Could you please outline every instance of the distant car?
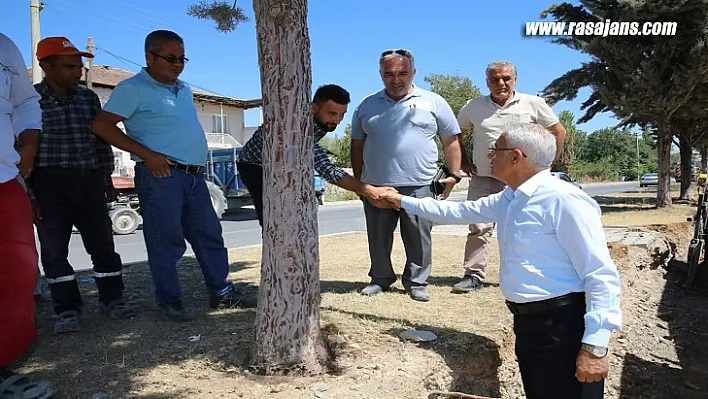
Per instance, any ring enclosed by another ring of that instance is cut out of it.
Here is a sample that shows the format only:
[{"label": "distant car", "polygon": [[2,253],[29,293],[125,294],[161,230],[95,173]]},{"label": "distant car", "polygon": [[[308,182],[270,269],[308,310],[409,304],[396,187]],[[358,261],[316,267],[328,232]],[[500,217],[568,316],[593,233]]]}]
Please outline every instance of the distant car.
[{"label": "distant car", "polygon": [[639,183],[640,187],[646,187],[650,185],[658,185],[658,174],[656,173],[648,173],[643,175],[640,179]]},{"label": "distant car", "polygon": [[572,178],[565,173],[563,172],[551,172],[552,175],[557,178],[561,180],[565,181],[574,185],[580,189],[582,189],[581,185],[577,180]]}]

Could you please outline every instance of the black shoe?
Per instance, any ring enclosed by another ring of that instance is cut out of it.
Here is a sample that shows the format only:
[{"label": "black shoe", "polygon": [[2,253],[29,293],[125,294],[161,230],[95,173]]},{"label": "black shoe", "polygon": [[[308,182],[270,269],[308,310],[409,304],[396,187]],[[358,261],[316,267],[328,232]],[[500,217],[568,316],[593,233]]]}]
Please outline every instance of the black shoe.
[{"label": "black shoe", "polygon": [[430,300],[430,296],[425,286],[415,286],[408,289],[409,294],[412,299],[418,301],[423,302],[427,302]]},{"label": "black shoe", "polygon": [[482,282],[478,277],[474,276],[465,276],[461,281],[457,283],[452,287],[452,291],[456,293],[466,293],[476,291],[485,287]]},{"label": "black shoe", "polygon": [[381,286],[377,284],[372,283],[363,288],[360,292],[361,295],[368,296],[374,296],[380,294],[386,290]]},{"label": "black shoe", "polygon": [[193,314],[185,309],[181,300],[171,302],[163,303],[158,305],[159,310],[162,315],[169,320],[173,321],[182,322],[187,322],[192,320],[196,317]]},{"label": "black shoe", "polygon": [[229,308],[240,307],[244,302],[247,299],[245,295],[234,288],[222,295],[211,295],[209,304],[211,308],[215,309],[224,308]]}]

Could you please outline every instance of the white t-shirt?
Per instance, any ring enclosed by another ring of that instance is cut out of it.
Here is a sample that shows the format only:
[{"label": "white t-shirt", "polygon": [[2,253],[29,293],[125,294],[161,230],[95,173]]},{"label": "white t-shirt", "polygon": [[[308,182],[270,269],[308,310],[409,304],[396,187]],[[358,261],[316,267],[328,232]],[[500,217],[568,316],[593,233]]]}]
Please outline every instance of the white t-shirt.
[{"label": "white t-shirt", "polygon": [[476,165],[478,176],[491,176],[491,165],[488,156],[489,148],[494,146],[496,141],[509,125],[523,123],[535,123],[547,128],[559,122],[559,120],[543,98],[522,93],[515,92],[512,99],[506,106],[502,107],[492,101],[490,96],[479,97],[469,100],[461,109],[458,114],[458,122],[461,129],[468,129],[472,130],[474,146],[472,162]]}]

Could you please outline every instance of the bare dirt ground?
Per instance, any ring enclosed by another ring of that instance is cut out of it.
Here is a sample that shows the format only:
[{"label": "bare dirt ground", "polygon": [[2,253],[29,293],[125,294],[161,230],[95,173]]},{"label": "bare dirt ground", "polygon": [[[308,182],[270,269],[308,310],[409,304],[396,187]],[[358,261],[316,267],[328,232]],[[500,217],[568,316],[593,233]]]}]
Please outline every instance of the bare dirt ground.
[{"label": "bare dirt ground", "polygon": [[[83,332],[61,336],[54,335],[51,302],[45,298],[38,311],[39,336],[33,352],[21,362],[19,371],[55,381],[59,398],[424,398],[430,390],[441,389],[499,398],[523,398],[523,394],[513,351],[512,317],[505,306],[498,285],[497,268],[490,267],[489,286],[481,292],[465,295],[452,294],[449,287],[459,278],[464,237],[443,235],[434,236],[434,268],[429,280],[432,300],[426,304],[413,301],[400,289],[370,299],[355,292],[367,282],[368,263],[366,235],[357,233],[321,238],[322,327],[334,345],[340,372],[315,378],[273,378],[251,375],[247,368],[254,316],[254,309],[212,311],[207,306],[202,274],[193,258],[185,258],[179,268],[185,302],[199,313],[196,321],[181,325],[161,320],[154,306],[149,272],[146,265],[129,266],[125,271],[127,298],[139,307],[139,317],[119,322],[99,314],[95,285],[88,274],[78,277],[86,305],[83,314]],[[622,276],[625,330],[614,335],[611,345],[611,373],[606,383],[606,398],[703,398],[708,397],[708,296],[687,295],[679,285],[684,275],[686,251],[692,231],[684,217],[694,211],[685,204],[666,210],[654,209],[648,193],[635,193],[601,198],[605,225],[666,224],[657,227],[675,246],[676,258],[667,265],[655,265],[649,256],[630,256],[628,249],[617,246],[610,248]],[[255,296],[259,279],[260,247],[230,251],[231,279]],[[412,328],[433,331],[439,340],[424,344],[405,342],[398,338],[399,331]],[[399,272],[406,257],[399,239],[394,244],[393,263]],[[490,265],[499,264],[495,246]],[[189,337],[200,335],[198,342],[190,342]]]}]

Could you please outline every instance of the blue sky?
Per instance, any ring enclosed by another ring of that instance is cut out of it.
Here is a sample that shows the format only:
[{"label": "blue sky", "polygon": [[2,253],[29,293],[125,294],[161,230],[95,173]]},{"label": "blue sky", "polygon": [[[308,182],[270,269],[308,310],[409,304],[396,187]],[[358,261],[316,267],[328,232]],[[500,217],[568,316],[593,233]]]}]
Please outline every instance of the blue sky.
[{"label": "blue sky", "polygon": [[[526,21],[538,21],[540,12],[557,1],[502,0],[491,2],[460,0],[442,0],[435,2],[386,2],[379,0],[340,1],[332,0],[309,0],[309,20],[314,88],[329,83],[339,84],[351,92],[352,102],[349,112],[335,134],[340,134],[350,119],[356,104],[366,96],[383,88],[378,72],[378,57],[381,51],[392,48],[407,48],[415,54],[417,67],[416,83],[425,89],[424,76],[430,73],[457,74],[469,77],[487,95],[483,71],[489,62],[500,59],[513,61],[519,70],[517,91],[535,94],[557,77],[588,59],[585,55],[551,43],[548,38],[523,36],[522,29]],[[251,0],[240,0],[239,4],[251,20],[229,34],[216,32],[213,22],[198,20],[185,14],[188,5],[198,0],[46,0],[41,16],[41,37],[66,36],[78,47],[85,48],[87,37],[92,36],[97,47],[142,65],[144,61],[143,45],[146,34],[155,29],[172,29],[184,37],[189,62],[182,77],[186,81],[220,94],[247,99],[261,97],[255,29]],[[1,32],[16,41],[29,65],[31,50],[29,0],[5,0],[3,7],[3,22]],[[139,70],[138,66],[118,60],[104,51],[97,50],[95,64],[112,66],[133,71]],[[611,114],[602,114],[579,127],[587,132],[614,125],[616,121]],[[575,102],[562,102],[554,106],[555,113],[566,109],[581,117],[580,105],[590,94],[586,89]],[[259,124],[259,111],[253,110],[246,113],[246,125]]]}]

